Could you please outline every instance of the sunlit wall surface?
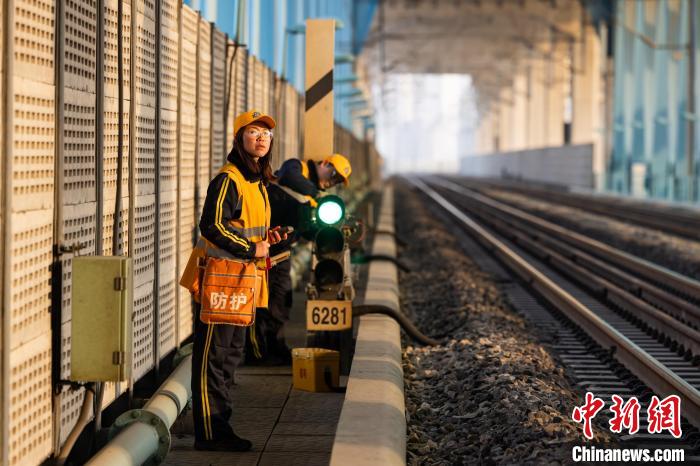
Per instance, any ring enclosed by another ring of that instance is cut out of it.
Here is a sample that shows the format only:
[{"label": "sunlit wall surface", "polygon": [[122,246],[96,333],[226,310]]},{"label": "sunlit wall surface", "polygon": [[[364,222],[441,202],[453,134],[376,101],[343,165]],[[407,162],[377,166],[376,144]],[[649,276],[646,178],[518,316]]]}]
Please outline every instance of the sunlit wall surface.
[{"label": "sunlit wall surface", "polygon": [[614,101],[612,139],[612,152],[608,169],[607,188],[620,193],[678,201],[695,201],[699,200],[700,131],[697,117],[699,80],[696,65],[699,57],[697,47],[697,29],[700,12],[700,1],[688,0],[616,0],[614,28]]},{"label": "sunlit wall surface", "polygon": [[[185,4],[200,12],[205,19],[214,23],[231,38],[239,37],[241,43],[246,45],[250,53],[261,59],[264,63],[293,84],[299,92],[304,92],[305,50],[305,38],[302,28],[307,18],[332,18],[342,21],[343,27],[336,31],[336,56],[358,54],[368,33],[378,0],[184,0]],[[334,71],[335,85],[335,118],[345,128],[352,129],[352,114],[351,93],[354,84],[347,80],[354,75],[353,63],[338,63]]]}]

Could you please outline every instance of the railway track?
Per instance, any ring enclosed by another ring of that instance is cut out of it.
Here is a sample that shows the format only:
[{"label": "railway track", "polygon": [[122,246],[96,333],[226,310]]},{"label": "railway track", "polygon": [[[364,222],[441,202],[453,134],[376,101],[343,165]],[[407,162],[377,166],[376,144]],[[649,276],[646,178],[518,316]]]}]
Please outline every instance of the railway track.
[{"label": "railway track", "polygon": [[[425,195],[440,206],[484,248],[499,259],[509,270],[517,275],[553,309],[577,327],[564,327],[526,293],[510,290],[514,295],[509,297],[540,327],[548,327],[555,333],[562,358],[580,378],[581,385],[603,395],[644,393],[644,385],[660,397],[675,393],[682,398],[682,414],[692,426],[700,427],[700,372],[698,366],[700,350],[699,315],[697,307],[700,283],[542,220],[446,180],[430,178],[409,180]],[[698,447],[697,430],[691,429],[685,440],[693,451]]]},{"label": "railway track", "polygon": [[576,208],[614,218],[694,240],[700,240],[700,213],[681,207],[658,205],[641,206],[638,201],[619,199],[608,196],[598,196],[594,197],[562,190],[544,188],[496,180],[480,180],[451,177],[450,180],[462,186],[482,192],[486,189],[498,189],[521,194],[538,199]]}]

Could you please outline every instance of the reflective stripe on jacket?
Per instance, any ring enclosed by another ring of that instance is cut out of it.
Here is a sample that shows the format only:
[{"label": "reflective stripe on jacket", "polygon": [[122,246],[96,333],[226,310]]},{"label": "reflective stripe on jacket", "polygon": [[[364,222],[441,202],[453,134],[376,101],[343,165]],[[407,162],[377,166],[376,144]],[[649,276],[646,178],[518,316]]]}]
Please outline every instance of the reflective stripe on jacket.
[{"label": "reflective stripe on jacket", "polygon": [[[267,239],[267,234],[270,224],[271,210],[266,188],[261,181],[248,181],[234,164],[228,163],[222,167],[219,173],[226,173],[230,182],[234,183],[238,194],[238,203],[241,209],[239,218],[233,219],[223,219],[221,206],[223,195],[219,192],[216,207],[216,223],[225,221],[230,228],[226,229],[220,228],[221,233],[228,236],[233,242],[244,243],[240,245],[247,248],[248,244],[245,240],[253,244]],[[195,300],[199,301],[201,275],[199,265],[201,259],[208,257],[221,257],[239,260],[244,260],[215,245],[202,236],[193,249],[180,281],[181,285],[193,293]],[[267,308],[268,304],[267,270],[257,270],[261,278],[261,286],[257,298],[256,306]],[[226,183],[220,189],[225,193]],[[228,229],[233,230],[237,234],[231,234]],[[217,195],[211,192],[207,195]]]}]

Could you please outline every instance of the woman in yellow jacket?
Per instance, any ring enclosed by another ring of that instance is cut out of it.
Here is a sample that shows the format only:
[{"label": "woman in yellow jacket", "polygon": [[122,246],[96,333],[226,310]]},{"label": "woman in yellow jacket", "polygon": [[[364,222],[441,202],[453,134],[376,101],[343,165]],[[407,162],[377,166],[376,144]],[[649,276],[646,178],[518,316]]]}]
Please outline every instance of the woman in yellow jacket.
[{"label": "woman in yellow jacket", "polygon": [[[235,370],[240,361],[245,343],[245,327],[221,324],[205,324],[200,318],[199,289],[200,283],[199,260],[204,257],[226,257],[246,260],[263,259],[268,256],[269,247],[282,239],[278,232],[269,230],[271,212],[266,186],[273,177],[270,162],[275,122],[271,117],[253,109],[237,116],[234,122],[234,143],[225,165],[209,185],[199,226],[202,237],[193,251],[180,283],[192,292],[196,301],[192,372],[192,398],[195,433],[195,450],[244,451],[251,449],[251,442],[236,435],[229,423],[232,412],[232,391]],[[267,271],[259,271],[262,282],[256,301],[256,308],[268,308]]]}]

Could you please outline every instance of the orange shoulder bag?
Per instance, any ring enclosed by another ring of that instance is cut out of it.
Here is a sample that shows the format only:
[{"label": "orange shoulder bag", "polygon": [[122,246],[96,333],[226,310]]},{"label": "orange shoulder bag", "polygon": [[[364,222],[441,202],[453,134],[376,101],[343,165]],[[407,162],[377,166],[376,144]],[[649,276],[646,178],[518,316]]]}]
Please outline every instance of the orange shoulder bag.
[{"label": "orange shoulder bag", "polygon": [[240,326],[252,326],[255,320],[257,291],[261,285],[261,279],[258,275],[255,261],[239,261],[225,258],[207,257],[205,263],[201,291],[201,305],[200,320],[207,324],[226,324]]}]

